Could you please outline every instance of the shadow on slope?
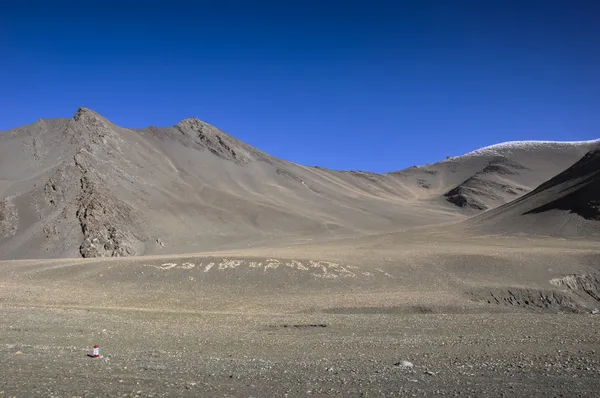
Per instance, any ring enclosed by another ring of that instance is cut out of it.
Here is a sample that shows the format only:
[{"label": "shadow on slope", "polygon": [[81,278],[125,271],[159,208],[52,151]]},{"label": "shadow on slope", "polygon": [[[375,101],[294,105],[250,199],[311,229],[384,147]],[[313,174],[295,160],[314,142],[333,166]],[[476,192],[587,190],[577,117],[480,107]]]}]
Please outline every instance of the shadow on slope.
[{"label": "shadow on slope", "polygon": [[534,192],[541,192],[560,185],[561,189],[560,193],[566,193],[566,195],[530,210],[523,213],[524,215],[531,214],[537,214],[552,210],[559,210],[568,211],[576,214],[588,220],[600,220],[600,150],[596,150],[588,153],[582,159],[569,169],[539,187]]},{"label": "shadow on slope", "polygon": [[465,223],[490,233],[524,233],[538,235],[545,235],[571,237],[587,237],[600,233],[600,175],[600,148],[595,148],[568,169],[547,181],[531,192],[507,204],[467,220]]}]

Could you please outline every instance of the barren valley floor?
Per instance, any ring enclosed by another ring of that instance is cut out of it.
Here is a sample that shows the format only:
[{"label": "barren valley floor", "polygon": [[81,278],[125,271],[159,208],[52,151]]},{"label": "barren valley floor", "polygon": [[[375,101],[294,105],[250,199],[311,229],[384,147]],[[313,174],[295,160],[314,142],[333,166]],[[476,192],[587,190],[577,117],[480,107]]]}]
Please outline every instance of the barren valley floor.
[{"label": "barren valley floor", "polygon": [[[219,396],[242,397],[301,396],[547,396],[596,396],[600,389],[599,316],[590,315],[489,313],[485,314],[269,314],[191,313],[152,311],[19,307],[3,306],[0,355],[1,390],[7,396],[140,396]],[[87,356],[93,344],[100,344],[103,359],[92,359]],[[410,361],[415,367],[402,368],[401,361]]]},{"label": "barren valley floor", "polygon": [[[582,293],[549,283],[550,279],[571,274],[597,275],[597,253],[594,242],[519,238],[437,238],[435,245],[414,234],[410,236],[384,236],[319,245],[225,253],[119,259],[84,259],[7,261],[0,264],[0,391],[7,397],[56,396],[226,396],[233,397],[310,396],[597,396],[600,389],[600,316],[591,314],[590,308],[570,307]],[[555,301],[531,301],[531,297],[544,297],[545,292],[556,292]],[[88,358],[93,344],[99,344],[103,359]],[[403,361],[412,362],[412,367],[402,366]]]}]

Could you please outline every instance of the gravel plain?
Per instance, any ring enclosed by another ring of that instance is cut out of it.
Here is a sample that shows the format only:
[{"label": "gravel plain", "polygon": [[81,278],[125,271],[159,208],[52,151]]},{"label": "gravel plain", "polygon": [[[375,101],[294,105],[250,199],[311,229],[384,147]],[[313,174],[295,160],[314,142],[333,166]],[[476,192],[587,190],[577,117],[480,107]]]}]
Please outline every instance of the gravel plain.
[{"label": "gravel plain", "polygon": [[[7,397],[125,396],[129,397],[204,396],[242,397],[303,396],[529,396],[595,397],[600,390],[600,316],[576,314],[495,313],[491,314],[360,314],[342,315],[322,314],[234,314],[115,310],[82,310],[41,307],[14,307],[3,305],[0,309],[1,322],[0,333],[0,393]],[[88,357],[94,344],[100,344],[102,359]]]}]

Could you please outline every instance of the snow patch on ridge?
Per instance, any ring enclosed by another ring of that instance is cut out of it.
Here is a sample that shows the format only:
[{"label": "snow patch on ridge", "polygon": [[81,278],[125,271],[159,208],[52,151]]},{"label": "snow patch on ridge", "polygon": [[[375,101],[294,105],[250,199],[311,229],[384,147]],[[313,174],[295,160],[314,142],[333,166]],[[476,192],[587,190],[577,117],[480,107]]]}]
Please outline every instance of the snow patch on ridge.
[{"label": "snow patch on ridge", "polygon": [[459,156],[449,157],[442,161],[441,163],[470,157],[485,156],[510,156],[513,151],[534,151],[546,148],[554,148],[559,149],[569,147],[585,146],[587,145],[600,144],[600,139],[584,141],[513,141],[496,144],[484,147]]}]

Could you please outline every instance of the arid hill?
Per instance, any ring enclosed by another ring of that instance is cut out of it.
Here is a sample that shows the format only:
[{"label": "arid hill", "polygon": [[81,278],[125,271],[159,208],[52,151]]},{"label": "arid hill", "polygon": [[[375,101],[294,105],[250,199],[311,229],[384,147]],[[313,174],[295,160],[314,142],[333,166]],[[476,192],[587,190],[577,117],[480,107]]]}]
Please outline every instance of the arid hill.
[{"label": "arid hill", "polygon": [[458,221],[516,199],[573,164],[590,149],[592,143],[512,143],[493,146],[437,163],[385,174],[306,167],[272,157],[197,119],[187,119],[170,128],[125,129],[117,126],[89,109],[80,108],[72,119],[41,120],[31,125],[0,133],[0,259],[121,256],[191,252],[210,249],[227,249],[296,243],[397,231],[413,227]]}]

